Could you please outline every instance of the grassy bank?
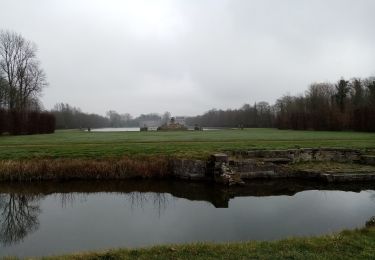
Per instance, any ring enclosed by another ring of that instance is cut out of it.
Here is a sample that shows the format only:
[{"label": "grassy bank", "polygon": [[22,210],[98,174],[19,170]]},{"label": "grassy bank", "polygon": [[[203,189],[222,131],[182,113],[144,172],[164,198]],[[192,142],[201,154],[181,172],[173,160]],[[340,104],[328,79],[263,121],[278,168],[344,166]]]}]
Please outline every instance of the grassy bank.
[{"label": "grassy bank", "polygon": [[133,158],[125,157],[117,158],[95,159],[80,158],[78,159],[71,158],[41,159],[39,158],[27,160],[0,160],[0,181],[36,181],[59,180],[108,180],[138,178],[166,178],[171,175],[168,158],[163,156],[150,156],[146,157],[141,157]]},{"label": "grassy bank", "polygon": [[293,131],[289,130],[265,129],[246,129],[241,130],[200,131],[176,132],[104,132],[90,133],[76,130],[64,131],[58,131],[54,134],[25,136],[0,136],[0,160],[9,159],[53,158],[96,158],[130,156],[169,156],[189,158],[203,158],[214,152],[247,149],[281,149],[301,147],[337,147],[367,149],[375,149],[375,133],[340,132]]},{"label": "grassy bank", "polygon": [[375,166],[369,165],[350,163],[327,162],[301,162],[303,163],[298,163],[290,165],[288,165],[288,167],[295,170],[310,171],[322,172],[337,173],[351,173],[355,172],[362,173],[375,173]]},{"label": "grassy bank", "polygon": [[75,130],[59,131],[53,134],[43,135],[13,136],[0,136],[0,181],[12,181],[86,179],[124,179],[138,177],[165,177],[171,174],[169,166],[172,158],[184,158],[207,159],[210,154],[223,151],[255,149],[281,149],[301,147],[339,147],[375,150],[375,133],[295,131],[270,129],[227,130],[215,131],[141,132],[87,132]]},{"label": "grassy bank", "polygon": [[344,231],[340,233],[318,237],[302,238],[294,238],[272,242],[261,242],[257,241],[238,243],[215,244],[207,243],[201,243],[182,245],[169,245],[140,249],[118,249],[99,252],[91,252],[52,257],[48,257],[42,258],[55,260],[66,259],[373,259],[375,256],[375,228],[365,228],[360,230],[348,231]]}]

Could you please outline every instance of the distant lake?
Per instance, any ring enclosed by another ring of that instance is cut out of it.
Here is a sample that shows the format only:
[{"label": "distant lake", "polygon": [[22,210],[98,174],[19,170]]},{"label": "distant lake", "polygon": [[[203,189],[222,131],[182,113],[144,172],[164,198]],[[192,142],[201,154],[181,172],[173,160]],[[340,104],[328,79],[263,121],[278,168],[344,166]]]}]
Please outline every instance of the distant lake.
[{"label": "distant lake", "polygon": [[117,181],[115,182],[82,182],[15,184],[0,184],[0,256],[14,255],[19,256],[36,256],[120,247],[136,247],[170,243],[182,243],[202,241],[222,242],[256,240],[270,240],[286,238],[292,236],[305,236],[325,234],[336,231],[363,227],[366,221],[375,215],[375,188],[356,186],[322,186],[313,183],[275,182],[253,183],[249,186],[228,192],[228,188],[209,184],[166,181]]},{"label": "distant lake", "polygon": [[91,129],[92,132],[133,132],[138,131],[139,133],[140,129],[139,127],[124,127],[122,128],[101,128]]},{"label": "distant lake", "polygon": [[[121,128],[96,128],[90,130],[93,132],[139,132],[140,130],[140,128],[138,127],[125,127]],[[203,131],[209,131],[218,130],[222,130],[218,128],[203,128]],[[195,130],[192,128],[188,130]]]}]

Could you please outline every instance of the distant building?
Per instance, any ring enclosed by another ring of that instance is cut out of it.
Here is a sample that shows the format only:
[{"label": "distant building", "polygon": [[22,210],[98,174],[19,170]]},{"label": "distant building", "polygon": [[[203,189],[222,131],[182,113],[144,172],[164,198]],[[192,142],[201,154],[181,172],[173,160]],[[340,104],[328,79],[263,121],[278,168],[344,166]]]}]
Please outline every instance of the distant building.
[{"label": "distant building", "polygon": [[145,121],[140,121],[139,126],[141,128],[145,128],[146,126],[147,130],[152,131],[156,131],[158,127],[162,125],[162,124],[161,120],[143,120]]},{"label": "distant building", "polygon": [[151,131],[170,129],[184,129],[186,128],[186,124],[185,117],[179,116],[177,117],[171,117],[170,121],[166,123],[161,120],[144,120],[139,122],[139,126],[142,130]]},{"label": "distant building", "polygon": [[185,126],[185,121],[183,117],[178,117],[178,122],[175,117],[171,117],[171,118],[168,124],[163,124],[160,128],[159,126],[158,130],[163,131],[185,131],[189,129]]},{"label": "distant building", "polygon": [[182,116],[177,116],[179,117],[175,117],[175,123],[178,124],[185,126],[186,124],[185,120],[186,118]]}]

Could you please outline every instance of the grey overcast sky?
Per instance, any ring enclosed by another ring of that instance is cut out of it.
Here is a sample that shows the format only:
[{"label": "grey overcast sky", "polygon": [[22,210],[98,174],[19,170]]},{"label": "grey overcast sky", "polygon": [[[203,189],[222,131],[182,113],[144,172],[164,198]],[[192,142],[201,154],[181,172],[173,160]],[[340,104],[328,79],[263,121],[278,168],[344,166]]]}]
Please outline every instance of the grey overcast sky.
[{"label": "grey overcast sky", "polygon": [[296,94],[303,93],[311,82],[334,81],[342,78],[375,76],[375,0],[369,0],[164,0],[149,0],[0,0],[0,29],[16,31],[38,45],[38,55],[47,74],[50,85],[44,92],[42,99],[45,108],[50,109],[56,102],[64,102],[80,107],[83,111],[103,114],[110,109],[123,113],[128,112],[135,116],[141,113],[170,111],[174,115],[193,115],[202,113],[212,108],[234,108],[257,101],[267,101],[272,103],[279,97],[287,93]]}]

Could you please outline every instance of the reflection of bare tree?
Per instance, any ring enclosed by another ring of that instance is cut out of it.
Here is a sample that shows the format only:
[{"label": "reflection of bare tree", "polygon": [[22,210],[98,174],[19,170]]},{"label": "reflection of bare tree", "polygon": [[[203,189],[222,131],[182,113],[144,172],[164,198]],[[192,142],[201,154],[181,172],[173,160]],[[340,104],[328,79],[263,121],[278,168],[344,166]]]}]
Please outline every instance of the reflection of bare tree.
[{"label": "reflection of bare tree", "polygon": [[[162,212],[166,210],[172,196],[168,196],[168,193],[148,192],[130,192],[128,193],[118,193],[119,195],[124,196],[127,202],[129,202],[131,209],[139,208],[143,208],[146,204],[152,203],[157,210],[160,216]],[[78,200],[82,202],[87,201],[88,194],[83,193],[63,193],[56,195],[60,199],[62,208],[69,206],[73,206]]]},{"label": "reflection of bare tree", "polygon": [[158,214],[160,218],[161,213],[166,210],[170,200],[166,193],[159,193],[155,192],[155,193],[133,192],[131,192],[125,194],[127,200],[129,200],[132,209],[135,208],[143,208],[146,203],[152,202],[154,206],[158,211]]},{"label": "reflection of bare tree", "polygon": [[370,192],[370,196],[369,197],[370,199],[375,201],[375,192]]},{"label": "reflection of bare tree", "polygon": [[127,201],[129,201],[130,204],[132,209],[135,208],[143,208],[143,207],[149,200],[147,193],[139,192],[129,192],[131,193],[126,193],[124,194]]},{"label": "reflection of bare tree", "polygon": [[158,209],[158,215],[160,218],[161,212],[164,212],[167,208],[168,205],[170,201],[168,197],[165,193],[152,193],[153,195],[153,202],[154,206]]},{"label": "reflection of bare tree", "polygon": [[65,208],[69,205],[72,207],[76,202],[77,198],[81,200],[79,201],[86,201],[87,199],[87,194],[81,193],[62,193],[57,195],[60,199],[61,203],[61,207],[64,208]]},{"label": "reflection of bare tree", "polygon": [[30,196],[22,194],[12,194],[0,194],[0,243],[7,245],[13,244],[19,242],[31,232],[37,230],[39,225],[38,216],[40,212],[39,202],[39,198],[35,196]]}]

